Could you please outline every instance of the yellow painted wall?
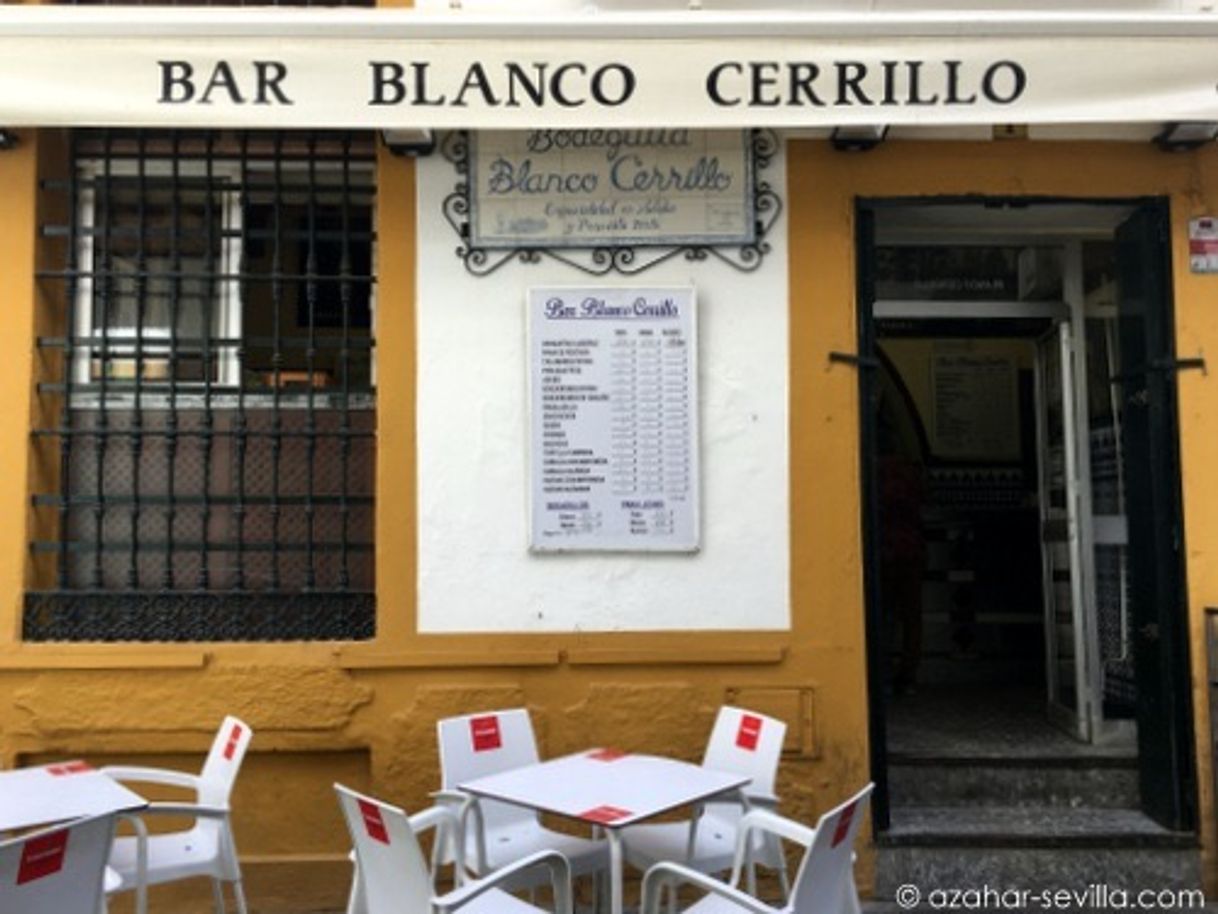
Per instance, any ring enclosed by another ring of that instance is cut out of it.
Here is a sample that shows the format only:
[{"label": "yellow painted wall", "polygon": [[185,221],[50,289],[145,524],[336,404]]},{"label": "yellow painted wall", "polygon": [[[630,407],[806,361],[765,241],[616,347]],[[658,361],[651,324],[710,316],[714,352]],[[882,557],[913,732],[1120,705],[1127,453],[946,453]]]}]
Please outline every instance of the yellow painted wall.
[{"label": "yellow painted wall", "polygon": [[[715,709],[738,688],[762,686],[810,690],[814,714],[805,753],[785,760],[779,784],[787,812],[808,820],[867,778],[866,701],[860,546],[856,372],[828,362],[829,350],[855,351],[853,197],[938,193],[1172,195],[1179,347],[1183,355],[1218,351],[1218,278],[1188,275],[1183,228],[1188,215],[1218,210],[1218,161],[1213,153],[1168,157],[1149,148],[1071,144],[887,144],[864,156],[837,155],[823,142],[792,142],[789,155],[792,631],[783,633],[426,636],[415,633],[415,529],[414,170],[409,160],[380,156],[378,339],[378,638],[370,644],[116,645],[22,645],[19,640],[21,594],[33,571],[27,557],[30,476],[53,473],[53,460],[31,460],[30,437],[34,323],[46,312],[33,279],[39,151],[46,171],[63,167],[55,134],[25,134],[18,150],[0,154],[0,199],[7,201],[0,239],[8,330],[0,340],[0,502],[9,521],[0,535],[0,766],[57,755],[196,763],[223,713],[238,713],[256,732],[236,802],[236,831],[256,909],[321,908],[340,904],[345,887],[344,836],[328,783],[341,778],[415,809],[439,783],[433,722],[449,714],[525,703],[534,711],[545,755],[600,744],[697,757]],[[1218,388],[1204,375],[1181,376],[1181,412],[1200,777],[1207,873],[1213,871],[1214,829],[1202,643],[1202,605],[1218,596],[1218,507],[1205,491],[1205,470],[1218,462]],[[207,886],[192,886],[173,910],[206,910]],[[864,853],[862,883],[869,883],[871,858]]]},{"label": "yellow painted wall", "polygon": [[[0,283],[6,299],[12,303],[5,316],[12,329],[0,367],[0,389],[6,394],[0,414],[0,474],[7,484],[0,495],[0,515],[10,520],[5,526],[10,530],[24,526],[28,513],[28,491],[22,492],[31,482],[31,454],[29,432],[34,399],[31,385],[38,292],[35,276],[37,250],[35,225],[37,220],[35,189],[38,175],[38,136],[32,131],[21,132],[17,145],[0,164],[0,196],[12,217],[0,221],[0,267],[3,271]],[[27,575],[27,549],[14,549],[7,543],[0,553],[0,639],[12,644],[19,636],[21,595]],[[37,328],[43,332],[50,328],[44,325]]]}]

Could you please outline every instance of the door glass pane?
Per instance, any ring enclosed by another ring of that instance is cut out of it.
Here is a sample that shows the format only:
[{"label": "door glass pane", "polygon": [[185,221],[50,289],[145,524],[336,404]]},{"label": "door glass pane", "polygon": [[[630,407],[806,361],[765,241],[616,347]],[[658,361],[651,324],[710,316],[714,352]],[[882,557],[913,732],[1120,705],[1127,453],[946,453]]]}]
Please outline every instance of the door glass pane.
[{"label": "door glass pane", "polygon": [[1087,356],[1090,410],[1089,423],[1094,543],[1095,599],[1100,655],[1103,666],[1103,698],[1106,717],[1129,717],[1135,710],[1136,690],[1129,649],[1128,538],[1124,491],[1124,468],[1121,454],[1120,401],[1111,379],[1119,374],[1115,341],[1115,317],[1105,316],[1087,318]]},{"label": "door glass pane", "polygon": [[1074,575],[1071,538],[1074,531],[1069,509],[1070,497],[1067,403],[1066,367],[1063,362],[1061,327],[1042,341],[1040,346],[1042,547],[1043,551],[1049,703],[1067,710],[1076,724],[1078,706],[1076,685]]},{"label": "door glass pane", "polygon": [[881,300],[978,301],[1057,301],[1062,297],[1062,265],[1060,248],[1006,245],[883,245],[876,249],[876,297]]}]

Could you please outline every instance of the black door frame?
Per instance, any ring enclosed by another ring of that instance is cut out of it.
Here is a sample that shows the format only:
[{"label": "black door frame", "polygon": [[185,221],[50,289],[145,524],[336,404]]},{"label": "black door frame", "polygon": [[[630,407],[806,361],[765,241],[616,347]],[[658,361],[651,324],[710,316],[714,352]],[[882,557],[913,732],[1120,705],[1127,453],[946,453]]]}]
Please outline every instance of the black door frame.
[{"label": "black door frame", "polygon": [[[856,306],[859,383],[860,488],[862,503],[862,536],[864,593],[871,777],[875,784],[872,804],[873,830],[879,834],[890,826],[890,799],[888,789],[887,704],[886,688],[887,636],[879,583],[878,498],[876,483],[876,420],[872,403],[877,393],[876,370],[879,366],[874,307],[875,212],[894,207],[949,205],[980,205],[997,208],[1023,209],[1046,204],[1065,204],[1154,208],[1166,213],[1170,205],[1165,197],[1104,198],[1037,196],[948,195],[946,196],[855,197]],[[1197,800],[1189,644],[1186,638],[1178,647],[1175,666],[1178,681],[1185,682],[1173,732],[1181,782],[1188,785],[1182,828],[1195,829]],[[1173,396],[1170,415],[1173,444],[1174,482],[1178,489],[1181,479],[1178,455],[1179,419],[1176,401]],[[1170,535],[1183,537],[1183,497],[1176,499],[1175,527]],[[1174,305],[1169,273],[1165,320],[1173,328]],[[1177,571],[1177,590],[1182,595],[1187,594],[1184,561]],[[1170,265],[1170,236],[1162,239],[1165,260]],[[1187,614],[1187,601],[1181,597],[1180,614]],[[1179,619],[1178,623],[1187,629],[1187,619]]]},{"label": "black door frame", "polygon": [[1166,828],[1188,832],[1197,828],[1195,748],[1182,743],[1177,734],[1192,734],[1191,680],[1187,674],[1188,641],[1187,600],[1177,397],[1175,377],[1180,365],[1176,358],[1170,249],[1170,211],[1166,199],[1140,206],[1116,232],[1120,375],[1116,379],[1125,401],[1122,430],[1127,476],[1133,478],[1139,468],[1146,484],[1127,491],[1134,664],[1139,693],[1137,705],[1140,791],[1143,811]]}]

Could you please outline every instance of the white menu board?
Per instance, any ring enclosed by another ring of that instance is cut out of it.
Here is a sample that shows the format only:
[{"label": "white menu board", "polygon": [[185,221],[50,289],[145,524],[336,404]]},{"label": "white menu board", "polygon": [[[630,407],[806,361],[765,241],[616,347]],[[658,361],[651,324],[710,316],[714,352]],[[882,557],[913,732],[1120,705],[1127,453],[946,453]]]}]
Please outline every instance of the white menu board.
[{"label": "white menu board", "polygon": [[638,288],[536,288],[529,291],[531,547],[539,551],[591,550],[614,551],[695,551],[699,544],[698,496],[699,490],[695,296],[692,287],[642,287]]}]

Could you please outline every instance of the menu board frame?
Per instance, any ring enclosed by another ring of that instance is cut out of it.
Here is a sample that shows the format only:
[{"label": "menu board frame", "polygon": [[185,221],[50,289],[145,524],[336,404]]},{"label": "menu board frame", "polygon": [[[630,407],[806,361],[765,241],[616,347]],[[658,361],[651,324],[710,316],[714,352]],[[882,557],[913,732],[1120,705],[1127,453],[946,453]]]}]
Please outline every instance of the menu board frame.
[{"label": "menu board frame", "polygon": [[[525,298],[528,364],[528,539],[534,553],[580,552],[639,552],[694,553],[701,549],[701,498],[697,294],[694,286],[643,285],[637,286],[539,286],[528,289]],[[640,361],[640,341],[657,348],[653,373],[648,379]],[[559,415],[545,404],[557,395],[570,403]],[[565,478],[554,467],[557,460],[573,467]],[[659,377],[659,401],[645,386]],[[559,480],[575,484],[567,491],[547,486]],[[569,329],[548,334],[556,326]]]}]

